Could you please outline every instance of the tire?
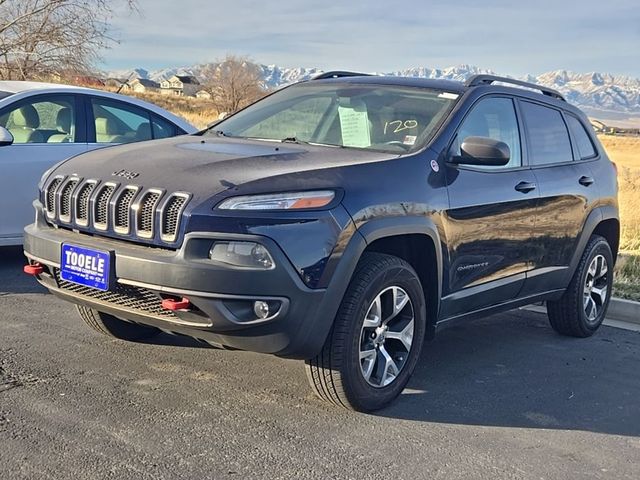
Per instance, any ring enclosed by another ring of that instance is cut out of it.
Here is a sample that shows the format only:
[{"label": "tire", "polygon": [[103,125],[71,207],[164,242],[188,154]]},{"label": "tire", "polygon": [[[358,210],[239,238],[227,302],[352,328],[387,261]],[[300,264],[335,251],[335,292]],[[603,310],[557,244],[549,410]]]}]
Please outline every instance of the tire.
[{"label": "tire", "polygon": [[153,337],[161,332],[155,328],[125,321],[106,313],[98,311],[94,309],[79,305],[76,305],[77,311],[86,324],[96,331],[102,334],[123,340],[132,341],[136,341],[148,339]]},{"label": "tire", "polygon": [[[596,332],[604,320],[611,296],[613,279],[613,256],[608,242],[601,236],[593,235],[586,246],[574,275],[566,291],[559,300],[547,302],[547,310],[550,323],[553,329],[561,335],[584,338],[591,336]],[[595,311],[590,308],[596,307]]]},{"label": "tire", "polygon": [[415,368],[424,342],[426,326],[426,311],[424,291],[415,270],[402,259],[389,255],[377,253],[365,253],[357,266],[341,304],[330,333],[319,355],[306,361],[306,371],[311,387],[318,397],[338,406],[363,412],[375,411],[388,405],[402,392]]}]

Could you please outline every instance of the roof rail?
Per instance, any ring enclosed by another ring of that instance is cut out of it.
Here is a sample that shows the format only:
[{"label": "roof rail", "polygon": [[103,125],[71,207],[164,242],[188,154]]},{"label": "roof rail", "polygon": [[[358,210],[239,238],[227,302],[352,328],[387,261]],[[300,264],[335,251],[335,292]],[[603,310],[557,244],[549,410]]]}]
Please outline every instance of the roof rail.
[{"label": "roof rail", "polygon": [[371,76],[371,74],[355,72],[347,71],[330,71],[328,72],[324,72],[315,76],[310,79],[313,80],[318,80],[334,78],[350,77],[357,76]]},{"label": "roof rail", "polygon": [[537,90],[543,94],[566,102],[564,96],[556,90],[547,87],[532,83],[506,77],[484,74],[479,74],[471,77],[464,83],[468,87],[472,87],[482,85],[489,85],[496,82],[506,83]]}]

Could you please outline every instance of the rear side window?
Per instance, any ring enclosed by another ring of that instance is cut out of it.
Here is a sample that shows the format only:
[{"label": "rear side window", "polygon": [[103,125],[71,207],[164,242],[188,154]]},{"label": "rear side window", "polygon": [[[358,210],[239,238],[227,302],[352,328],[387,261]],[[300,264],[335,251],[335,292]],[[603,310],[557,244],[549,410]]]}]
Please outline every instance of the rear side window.
[{"label": "rear side window", "polygon": [[161,118],[154,115],[152,117],[152,130],[154,139],[159,139],[172,137],[178,134],[176,127],[172,124]]},{"label": "rear side window", "polygon": [[527,102],[522,102],[521,106],[528,134],[530,165],[540,165],[573,161],[573,156],[568,131],[561,114],[558,110]]},{"label": "rear side window", "polygon": [[107,99],[99,98],[92,98],[92,111],[95,123],[96,143],[128,143],[148,140],[152,140],[152,129],[150,121],[149,113],[143,109]]},{"label": "rear side window", "polygon": [[577,157],[580,159],[587,159],[596,156],[596,152],[592,142],[583,124],[575,117],[571,115],[567,115],[566,117],[569,128],[576,144],[577,152]]}]

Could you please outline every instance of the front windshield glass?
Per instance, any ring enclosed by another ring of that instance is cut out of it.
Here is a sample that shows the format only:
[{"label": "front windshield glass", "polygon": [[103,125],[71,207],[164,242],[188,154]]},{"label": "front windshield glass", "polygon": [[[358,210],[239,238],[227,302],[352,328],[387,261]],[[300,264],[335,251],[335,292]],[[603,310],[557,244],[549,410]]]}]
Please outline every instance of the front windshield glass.
[{"label": "front windshield glass", "polygon": [[279,91],[214,126],[208,133],[234,137],[316,144],[400,153],[414,151],[420,148],[428,141],[443,118],[451,109],[458,95],[430,89],[376,84],[324,83],[305,82]]},{"label": "front windshield glass", "polygon": [[10,92],[0,91],[0,99],[2,99],[10,96],[14,94]]}]

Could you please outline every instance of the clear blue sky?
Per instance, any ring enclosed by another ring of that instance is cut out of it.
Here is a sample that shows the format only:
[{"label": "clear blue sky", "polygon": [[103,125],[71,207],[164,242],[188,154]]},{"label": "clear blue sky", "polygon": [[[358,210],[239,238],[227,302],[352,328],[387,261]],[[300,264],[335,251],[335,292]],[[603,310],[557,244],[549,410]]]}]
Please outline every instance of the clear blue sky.
[{"label": "clear blue sky", "polygon": [[564,69],[580,72],[600,71],[640,77],[640,0],[525,1],[481,0],[352,0],[311,2],[307,0],[139,0],[140,14],[120,14],[113,20],[114,34],[121,43],[105,53],[103,67],[109,69],[140,67],[151,69],[212,61],[230,53],[246,55],[261,63],[270,64],[370,71],[389,71],[414,66],[444,67],[464,63],[492,69],[500,73],[518,75]]}]

